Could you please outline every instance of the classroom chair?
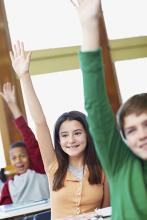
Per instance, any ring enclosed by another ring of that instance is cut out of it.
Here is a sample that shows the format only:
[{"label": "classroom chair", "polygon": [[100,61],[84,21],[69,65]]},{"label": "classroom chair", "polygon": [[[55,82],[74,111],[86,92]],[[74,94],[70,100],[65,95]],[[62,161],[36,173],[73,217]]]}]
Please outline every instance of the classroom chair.
[{"label": "classroom chair", "polygon": [[[33,220],[34,216],[35,215],[28,215],[22,218],[20,219],[23,220]],[[17,219],[16,218],[16,220],[17,220]],[[19,219],[18,218],[18,220],[19,220]]]},{"label": "classroom chair", "polygon": [[51,218],[51,210],[47,210],[49,211],[42,212],[34,215],[33,220],[50,220]]}]

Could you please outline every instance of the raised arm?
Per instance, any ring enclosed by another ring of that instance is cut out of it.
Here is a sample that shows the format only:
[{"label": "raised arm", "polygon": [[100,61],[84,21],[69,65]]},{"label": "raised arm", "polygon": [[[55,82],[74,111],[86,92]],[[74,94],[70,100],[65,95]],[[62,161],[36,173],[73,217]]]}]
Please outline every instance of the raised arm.
[{"label": "raised arm", "polygon": [[12,86],[10,82],[8,82],[3,85],[3,90],[0,94],[3,98],[7,104],[13,116],[15,125],[20,132],[23,138],[25,145],[26,145],[30,160],[30,168],[34,170],[39,173],[45,173],[44,168],[44,167],[37,140],[36,139],[34,134],[28,125],[24,117],[23,117],[19,107],[16,100],[15,90],[14,86]]},{"label": "raised arm", "polygon": [[85,108],[88,114],[88,121],[91,133],[94,140],[96,150],[97,154],[101,161],[103,167],[107,176],[111,177],[115,173],[117,169],[121,168],[122,164],[128,159],[128,151],[120,136],[120,135],[116,128],[116,124],[114,115],[110,104],[108,98],[105,84],[103,63],[102,50],[100,47],[99,32],[99,17],[102,13],[101,4],[101,0],[73,0],[75,6],[79,14],[79,18],[81,25],[83,38],[82,42],[81,51],[79,55],[80,59],[80,64],[83,76],[84,97],[85,101]]},{"label": "raised arm", "polygon": [[24,48],[24,46],[22,42],[17,41],[17,42],[14,46],[13,51],[10,52],[10,56],[13,68],[17,75],[20,80],[21,85],[26,98],[29,109],[34,122],[39,145],[42,157],[46,171],[48,170],[48,167],[55,157],[55,154],[52,142],[50,133],[44,114],[40,103],[37,97],[34,89],[33,86],[29,72],[29,69],[31,57],[31,53],[25,53]]}]

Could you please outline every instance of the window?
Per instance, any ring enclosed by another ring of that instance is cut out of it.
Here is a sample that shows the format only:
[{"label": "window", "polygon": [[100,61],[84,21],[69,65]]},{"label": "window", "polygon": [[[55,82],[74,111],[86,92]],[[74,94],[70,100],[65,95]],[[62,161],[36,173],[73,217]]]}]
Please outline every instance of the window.
[{"label": "window", "polygon": [[36,0],[12,0],[14,1],[5,0],[5,3],[8,20],[9,28],[12,42],[15,42],[17,40],[23,40],[26,46],[26,49],[30,50],[34,50],[52,48],[72,46],[79,45],[81,37],[80,34],[80,27],[77,15],[75,9],[74,11],[70,0]]},{"label": "window", "polygon": [[118,81],[121,92],[122,100],[123,102],[133,95],[139,93],[146,92],[146,88],[147,76],[146,72],[147,70],[147,58],[142,58],[144,59],[136,59],[132,60],[120,61],[115,63],[116,73],[117,73]]},{"label": "window", "polygon": [[146,22],[147,18],[146,7],[146,0],[135,0],[131,1],[125,0],[118,0],[120,1],[115,0],[107,1],[108,0],[103,0],[102,3],[106,26],[109,39],[116,39],[132,37],[139,36],[145,36],[147,35]]},{"label": "window", "polygon": [[[50,74],[46,74],[33,76],[31,77],[32,79],[35,90],[40,101],[48,122],[51,131],[51,135],[53,134],[53,130],[55,122],[59,116],[63,113],[68,111],[75,110],[81,111],[85,113],[83,101],[84,101],[83,94],[82,82],[82,78],[81,71],[77,69],[78,70],[74,70],[61,72]],[[34,125],[27,106],[26,101],[25,102],[27,117],[30,125],[34,131],[35,133]]]}]

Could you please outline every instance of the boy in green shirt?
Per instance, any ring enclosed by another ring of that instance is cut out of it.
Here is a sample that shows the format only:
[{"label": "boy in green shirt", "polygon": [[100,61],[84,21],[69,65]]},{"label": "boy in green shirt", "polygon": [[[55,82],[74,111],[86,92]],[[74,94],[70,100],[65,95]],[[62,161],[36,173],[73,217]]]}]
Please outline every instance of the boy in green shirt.
[{"label": "boy in green shirt", "polygon": [[101,16],[101,4],[100,0],[73,0],[72,2],[78,11],[83,33],[83,41],[80,54],[80,61],[83,74],[83,78],[85,102],[85,107],[88,114],[88,120],[90,128],[95,144],[97,154],[107,175],[110,187],[112,212],[112,220],[147,220],[147,93],[134,96],[127,101],[120,109],[118,115],[118,124],[121,131],[118,131],[115,118],[108,100],[105,87],[103,69],[102,52],[99,43],[99,30],[98,17]]}]

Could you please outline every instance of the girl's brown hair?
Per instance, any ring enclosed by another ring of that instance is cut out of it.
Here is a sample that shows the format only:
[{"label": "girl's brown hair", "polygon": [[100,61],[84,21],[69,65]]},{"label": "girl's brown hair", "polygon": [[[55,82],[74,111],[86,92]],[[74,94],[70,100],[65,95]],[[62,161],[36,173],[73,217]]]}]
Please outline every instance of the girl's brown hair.
[{"label": "girl's brown hair", "polygon": [[97,184],[101,183],[102,173],[101,166],[99,160],[96,155],[96,151],[95,150],[93,141],[89,131],[87,120],[85,115],[82,113],[78,111],[72,111],[64,113],[60,116],[56,122],[54,132],[54,138],[55,150],[58,163],[58,168],[55,173],[53,183],[53,190],[57,191],[58,190],[64,186],[64,181],[67,171],[69,164],[69,160],[68,156],[62,149],[60,145],[59,134],[59,130],[62,123],[67,120],[76,120],[80,122],[83,126],[85,130],[87,137],[87,145],[85,150],[84,165],[87,165],[89,172],[89,178],[88,180],[90,184]]}]

